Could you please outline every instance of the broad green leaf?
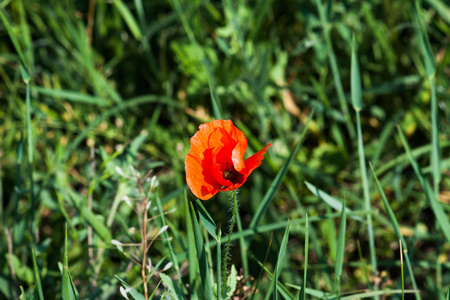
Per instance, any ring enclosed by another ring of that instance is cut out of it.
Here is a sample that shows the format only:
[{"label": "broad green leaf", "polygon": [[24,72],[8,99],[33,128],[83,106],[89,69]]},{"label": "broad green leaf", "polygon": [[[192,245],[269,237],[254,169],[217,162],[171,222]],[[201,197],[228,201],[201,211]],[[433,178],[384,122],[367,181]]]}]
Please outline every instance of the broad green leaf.
[{"label": "broad green leaf", "polygon": [[231,299],[232,296],[236,289],[237,281],[237,273],[236,269],[234,265],[232,265],[230,271],[230,273],[227,278],[227,285],[225,289],[226,294],[225,299]]}]

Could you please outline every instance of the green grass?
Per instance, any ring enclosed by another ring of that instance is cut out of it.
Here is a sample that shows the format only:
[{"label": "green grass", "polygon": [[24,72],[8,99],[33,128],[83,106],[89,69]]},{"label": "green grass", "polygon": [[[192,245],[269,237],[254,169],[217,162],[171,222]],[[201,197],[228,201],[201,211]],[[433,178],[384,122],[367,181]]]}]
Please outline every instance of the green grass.
[{"label": "green grass", "polygon": [[[143,279],[147,288],[147,299],[330,299],[449,299],[450,267],[450,131],[450,70],[450,5],[444,0],[357,1],[187,0],[160,1],[124,0],[105,1],[0,0],[0,233],[0,299],[122,299],[145,299]],[[196,199],[186,186],[184,161],[190,147],[189,140],[201,124],[219,118],[230,119],[248,137],[248,156],[272,142],[264,160],[234,196],[232,192],[222,192],[205,202]]]}]

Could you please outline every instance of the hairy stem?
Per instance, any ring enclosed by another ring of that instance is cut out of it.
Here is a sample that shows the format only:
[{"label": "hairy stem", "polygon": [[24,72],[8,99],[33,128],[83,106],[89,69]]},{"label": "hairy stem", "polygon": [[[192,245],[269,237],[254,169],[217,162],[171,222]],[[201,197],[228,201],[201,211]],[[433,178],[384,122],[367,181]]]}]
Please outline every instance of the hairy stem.
[{"label": "hairy stem", "polygon": [[233,193],[233,203],[231,224],[228,235],[228,239],[225,254],[223,261],[223,271],[222,288],[222,292],[221,290],[222,295],[224,295],[227,279],[227,267],[228,257],[231,241],[231,236],[233,231],[234,225],[236,218],[237,201],[236,190],[234,190]]}]

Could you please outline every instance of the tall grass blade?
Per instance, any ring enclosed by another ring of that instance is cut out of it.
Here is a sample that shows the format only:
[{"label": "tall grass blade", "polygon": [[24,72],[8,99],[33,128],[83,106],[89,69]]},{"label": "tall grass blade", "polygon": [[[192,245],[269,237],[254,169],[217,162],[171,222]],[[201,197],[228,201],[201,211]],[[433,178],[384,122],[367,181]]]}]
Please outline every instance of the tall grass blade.
[{"label": "tall grass blade", "polygon": [[71,277],[69,270],[68,262],[67,241],[67,222],[65,225],[65,233],[64,254],[64,261],[63,265],[62,282],[62,299],[65,300],[76,300],[80,299],[80,298]]},{"label": "tall grass blade", "polygon": [[415,15],[420,44],[425,63],[425,68],[430,86],[431,108],[431,143],[432,147],[430,157],[433,179],[433,186],[436,199],[439,194],[439,184],[441,180],[440,159],[439,142],[438,117],[436,87],[435,77],[436,73],[436,69],[434,61],[434,57],[424,22],[421,17],[419,0],[415,0]]},{"label": "tall grass blade", "polygon": [[[185,192],[185,211],[186,219],[187,251],[189,267],[188,269],[189,279],[189,284],[193,291],[193,295],[197,293],[197,281],[198,267],[197,252],[195,244],[195,240],[192,218],[188,217],[190,214],[189,202],[187,198],[186,189]],[[220,245],[217,247],[220,248]]]},{"label": "tall grass blade", "polygon": [[[371,168],[372,174],[375,180],[376,185],[380,194],[383,204],[390,220],[392,224],[397,237],[401,241],[403,248],[403,253],[405,257],[408,270],[414,290],[418,290],[418,288],[413,271],[411,263],[409,257],[406,241],[405,241],[400,229],[397,219],[393,211],[390,206],[386,196],[383,189],[373,168],[371,164],[369,164]],[[415,296],[417,300],[421,299],[420,293],[416,293]]]},{"label": "tall grass blade", "polygon": [[26,73],[24,74],[22,71],[22,79],[26,82],[28,78],[29,80],[29,67],[26,60],[19,43],[17,38],[12,29],[10,23],[7,18],[4,14],[2,9],[0,9],[0,17],[5,27],[17,53],[19,56],[21,64],[23,68]]},{"label": "tall grass blade", "polygon": [[132,33],[134,37],[138,40],[142,39],[142,34],[140,29],[134,17],[131,13],[128,7],[121,1],[123,0],[113,0],[113,4],[114,4]]},{"label": "tall grass blade", "polygon": [[218,240],[216,233],[217,229],[216,225],[214,221],[199,199],[196,199],[197,209],[199,213],[200,218],[203,224],[210,235],[216,240]]},{"label": "tall grass blade", "polygon": [[[251,222],[250,223],[249,227],[253,229],[256,228],[260,220],[268,205],[272,199],[276,191],[284,177],[293,159],[297,153],[302,143],[308,129],[309,124],[312,119],[314,115],[314,110],[312,110],[309,116],[299,140],[292,151],[290,155],[284,164],[282,168],[278,173],[275,178],[272,182],[256,212]],[[250,241],[249,243],[248,247],[250,245]]]},{"label": "tall grass blade", "polygon": [[[179,264],[178,259],[172,245],[172,242],[170,238],[167,230],[162,233],[163,238],[166,240],[166,245],[168,249],[171,260],[171,262],[173,262],[174,267],[177,274],[179,284],[182,285],[181,276],[179,269]],[[160,223],[159,221],[160,228],[164,227],[167,224],[165,219],[165,215],[163,210],[160,198],[158,193],[158,189],[155,189],[154,194],[155,194],[156,202],[157,207],[160,218],[159,217]]]},{"label": "tall grass blade", "polygon": [[445,211],[440,203],[433,193],[430,185],[423,175],[417,162],[412,155],[411,150],[404,134],[400,127],[397,127],[399,134],[400,138],[410,160],[412,166],[418,178],[421,185],[425,192],[426,197],[430,205],[437,220],[437,222],[448,242],[450,243],[450,224],[446,215]]},{"label": "tall grass blade", "polygon": [[285,260],[286,251],[289,234],[289,220],[284,234],[281,244],[278,256],[277,265],[276,263],[273,279],[272,277],[273,293],[273,299],[276,300],[278,299],[278,293],[277,284],[278,278],[283,267]]},{"label": "tall grass blade", "polygon": [[222,263],[221,261],[222,257],[221,248],[221,241],[222,233],[220,228],[219,227],[218,232],[217,239],[218,243],[216,247],[216,271],[217,281],[216,279],[217,285],[216,292],[217,296],[217,300],[221,300],[222,299],[221,290],[221,280],[222,282],[221,273],[222,275],[221,268]]},{"label": "tall grass blade", "polygon": [[[384,290],[382,291],[372,291],[363,293],[359,293],[351,295],[352,296],[341,297],[340,300],[355,300],[373,297],[382,296],[394,295],[398,294],[402,294],[402,290]],[[403,292],[410,294],[414,293],[415,294],[421,293],[417,290],[406,290]]]},{"label": "tall grass blade", "polygon": [[34,268],[35,282],[38,296],[40,300],[44,300],[43,292],[41,283],[39,271],[36,260],[35,252],[33,247],[31,248],[32,252],[33,266]]},{"label": "tall grass blade", "polygon": [[304,255],[305,259],[305,264],[303,277],[303,281],[301,289],[299,296],[299,300],[304,300],[305,298],[306,289],[307,275],[308,260],[309,248],[309,229],[308,214],[306,214],[305,217],[305,251]]},{"label": "tall grass blade", "polygon": [[105,99],[98,97],[80,93],[75,91],[65,90],[60,90],[35,86],[33,86],[33,90],[38,92],[39,94],[57,98],[61,98],[64,100],[87,104],[90,104],[104,107],[109,105],[109,101]]},{"label": "tall grass blade", "polygon": [[450,10],[449,3],[444,1],[438,0],[427,0],[428,3],[435,8],[436,13],[437,13],[444,19],[445,19],[448,24],[450,24]]},{"label": "tall grass blade", "polygon": [[209,273],[210,269],[208,265],[206,254],[206,249],[205,249],[200,227],[196,217],[196,215],[193,204],[189,203],[191,208],[190,212],[191,212],[190,216],[192,221],[195,241],[197,252],[197,256],[199,267],[200,274],[202,285],[202,291],[204,299],[213,299],[213,286],[210,281],[211,277]]},{"label": "tall grass blade", "polygon": [[355,138],[355,130],[352,124],[350,117],[348,106],[343,87],[335,53],[333,47],[332,41],[330,33],[331,24],[329,22],[329,15],[331,11],[331,0],[329,3],[330,6],[326,9],[322,1],[323,0],[315,0],[315,2],[319,15],[324,37],[326,44],[327,54],[333,77],[333,81],[336,89],[341,111],[345,118],[347,129],[351,138]]},{"label": "tall grass blade", "polygon": [[211,83],[211,81],[209,78],[208,80],[210,92],[210,95],[215,119],[222,119],[222,116],[219,104],[215,96],[214,87]]},{"label": "tall grass blade", "polygon": [[[363,141],[360,117],[360,112],[362,108],[362,102],[361,81],[358,61],[356,49],[356,40],[354,35],[353,37],[351,65],[351,93],[353,106],[356,113],[357,140],[358,144],[358,151],[361,177],[364,199],[364,208],[369,211],[371,207],[369,188],[366,166],[364,145]],[[374,231],[372,221],[372,217],[369,213],[366,217],[370,253],[370,257],[372,272],[374,276],[377,271],[377,266]]]},{"label": "tall grass blade", "polygon": [[352,44],[351,67],[351,98],[354,110],[357,111],[361,111],[362,107],[362,101],[361,82],[360,73],[359,69],[358,58],[356,50],[356,39],[354,34],[353,36]]},{"label": "tall grass blade", "polygon": [[404,290],[404,279],[403,262],[403,256],[402,243],[400,238],[399,243],[399,247],[401,267],[401,278],[402,296],[402,300],[404,300],[405,295]]},{"label": "tall grass blade", "polygon": [[[340,212],[344,209],[347,211],[345,212],[351,214],[354,212],[353,211],[346,207],[344,207],[343,203],[337,199],[328,194],[322,190],[319,189],[315,186],[307,181],[304,181],[305,184],[310,191],[321,200],[323,201],[331,207],[339,212]],[[361,222],[365,221],[363,219],[355,215],[351,215],[351,218]]]},{"label": "tall grass blade", "polygon": [[344,254],[345,246],[346,224],[346,220],[345,199],[343,203],[343,208],[341,212],[340,224],[339,225],[338,240],[335,267],[335,274],[337,282],[337,290],[338,296],[340,293],[340,279],[342,274],[343,268]]}]

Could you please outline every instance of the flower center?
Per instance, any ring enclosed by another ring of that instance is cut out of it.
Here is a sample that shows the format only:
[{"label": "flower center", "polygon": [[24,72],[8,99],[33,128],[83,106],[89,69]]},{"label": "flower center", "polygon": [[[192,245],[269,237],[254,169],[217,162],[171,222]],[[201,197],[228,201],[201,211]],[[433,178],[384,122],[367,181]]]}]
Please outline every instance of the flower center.
[{"label": "flower center", "polygon": [[239,174],[238,173],[234,168],[233,166],[231,169],[226,169],[223,173],[223,178],[232,182],[233,184],[236,183]]}]

